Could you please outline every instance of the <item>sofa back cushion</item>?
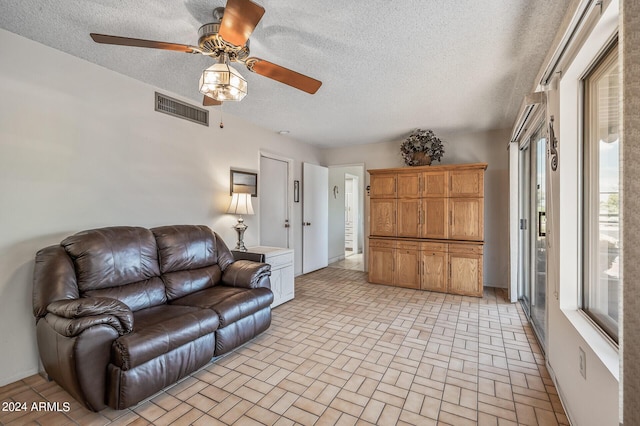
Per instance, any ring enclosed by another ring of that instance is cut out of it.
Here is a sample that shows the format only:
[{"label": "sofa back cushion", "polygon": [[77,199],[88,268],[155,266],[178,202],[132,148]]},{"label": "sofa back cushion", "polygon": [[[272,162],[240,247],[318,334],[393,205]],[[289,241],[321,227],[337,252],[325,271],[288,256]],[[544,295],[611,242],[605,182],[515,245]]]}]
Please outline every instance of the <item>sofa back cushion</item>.
[{"label": "sofa back cushion", "polygon": [[180,225],[176,226],[168,226],[153,228],[151,231],[155,237],[159,255],[159,262],[160,270],[162,274],[179,271],[195,269],[213,265],[217,263],[217,257],[215,237],[212,231],[207,226],[191,225]]},{"label": "sofa back cushion", "polygon": [[163,275],[163,279],[165,284],[167,299],[172,300],[176,299],[203,289],[211,287],[219,283],[221,279],[221,268],[216,264],[206,267],[197,269],[171,272]]},{"label": "sofa back cushion", "polygon": [[166,288],[168,300],[172,300],[197,291],[219,284],[223,267],[226,267],[227,263],[219,264],[218,237],[210,228],[200,225],[179,225],[177,226],[165,226],[152,229],[158,248],[160,269]]},{"label": "sofa back cushion", "polygon": [[100,296],[113,297],[122,301],[135,311],[144,307],[154,306],[166,302],[162,280],[156,279],[160,274],[156,242],[150,230],[139,227],[111,227],[80,232],[63,240],[61,244],[73,262],[80,296]]}]

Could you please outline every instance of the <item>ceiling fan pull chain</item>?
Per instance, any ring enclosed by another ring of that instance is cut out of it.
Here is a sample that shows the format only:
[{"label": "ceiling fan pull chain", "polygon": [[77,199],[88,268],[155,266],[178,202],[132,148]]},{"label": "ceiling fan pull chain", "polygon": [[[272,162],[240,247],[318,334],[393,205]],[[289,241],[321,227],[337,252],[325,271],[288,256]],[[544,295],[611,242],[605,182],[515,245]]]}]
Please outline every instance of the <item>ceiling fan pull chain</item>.
[{"label": "ceiling fan pull chain", "polygon": [[222,110],[223,104],[221,104],[220,107],[220,121],[219,126],[222,130],[224,127],[222,116]]}]

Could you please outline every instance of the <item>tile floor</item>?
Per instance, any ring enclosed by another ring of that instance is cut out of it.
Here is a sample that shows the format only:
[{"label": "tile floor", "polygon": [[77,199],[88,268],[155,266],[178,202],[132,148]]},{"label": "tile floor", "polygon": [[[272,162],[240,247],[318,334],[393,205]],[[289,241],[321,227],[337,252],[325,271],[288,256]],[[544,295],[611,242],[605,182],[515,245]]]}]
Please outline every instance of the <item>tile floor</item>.
[{"label": "tile floor", "polygon": [[507,303],[502,290],[486,289],[483,299],[448,295],[368,284],[363,272],[329,267],[296,279],[296,299],[274,309],[272,327],[259,337],[130,410],[91,412],[83,408],[54,383],[45,381],[37,375],[0,388],[0,402],[71,402],[71,410],[65,413],[44,411],[0,412],[0,424],[52,424],[209,425],[368,425],[542,425],[569,424],[531,329],[519,305]]},{"label": "tile floor", "polygon": [[329,266],[339,268],[352,270],[363,271],[365,270],[364,265],[364,255],[361,253],[357,254],[353,254],[345,252],[345,258],[329,265]]}]

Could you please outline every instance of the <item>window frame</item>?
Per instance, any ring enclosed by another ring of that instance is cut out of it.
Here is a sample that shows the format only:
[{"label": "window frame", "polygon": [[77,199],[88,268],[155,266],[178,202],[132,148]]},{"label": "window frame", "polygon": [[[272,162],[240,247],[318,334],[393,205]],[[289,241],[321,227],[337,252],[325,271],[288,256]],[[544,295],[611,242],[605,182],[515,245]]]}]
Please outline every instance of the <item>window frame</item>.
[{"label": "window frame", "polygon": [[[599,193],[595,194],[594,187],[599,187],[600,181],[599,169],[600,151],[599,144],[592,142],[591,137],[598,126],[597,114],[598,110],[594,108],[594,82],[607,73],[611,66],[619,62],[618,40],[616,36],[597,58],[581,80],[582,110],[581,108],[582,134],[581,153],[580,157],[581,161],[579,166],[581,174],[580,183],[580,198],[579,202],[581,207],[579,241],[581,256],[579,277],[580,281],[578,298],[580,310],[617,346],[619,341],[620,324],[609,316],[599,313],[594,309],[589,309],[589,294],[590,286],[600,281],[594,272],[594,258],[596,263],[600,254],[599,237],[594,242],[593,233],[599,234],[600,230],[597,222],[593,221],[593,215],[599,215]],[[622,165],[619,157],[618,161],[619,175],[622,171]],[[619,236],[621,237],[622,220],[619,220]],[[618,304],[621,290],[619,287],[618,298]],[[618,180],[621,184],[621,175]],[[621,250],[619,256],[623,256]],[[620,278],[620,287],[622,282]]]}]

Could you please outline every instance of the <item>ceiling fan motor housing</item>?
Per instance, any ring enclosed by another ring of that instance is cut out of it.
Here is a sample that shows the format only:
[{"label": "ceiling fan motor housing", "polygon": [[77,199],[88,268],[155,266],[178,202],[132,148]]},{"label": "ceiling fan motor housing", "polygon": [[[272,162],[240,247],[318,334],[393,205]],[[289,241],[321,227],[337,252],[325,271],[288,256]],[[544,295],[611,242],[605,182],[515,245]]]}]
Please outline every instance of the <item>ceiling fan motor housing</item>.
[{"label": "ceiling fan motor housing", "polygon": [[214,22],[208,23],[201,26],[198,31],[198,46],[205,52],[211,53],[215,57],[219,57],[221,53],[226,53],[231,61],[243,61],[249,57],[250,52],[248,39],[244,46],[236,46],[222,39],[218,34],[220,30],[221,22],[224,11],[224,7],[217,7],[213,12]]},{"label": "ceiling fan motor housing", "polygon": [[220,22],[211,22],[213,23],[208,23],[201,26],[198,31],[198,37],[199,35],[198,43],[201,48],[206,51],[211,52],[218,50],[219,48],[217,41],[218,37],[217,37],[220,27]]}]

